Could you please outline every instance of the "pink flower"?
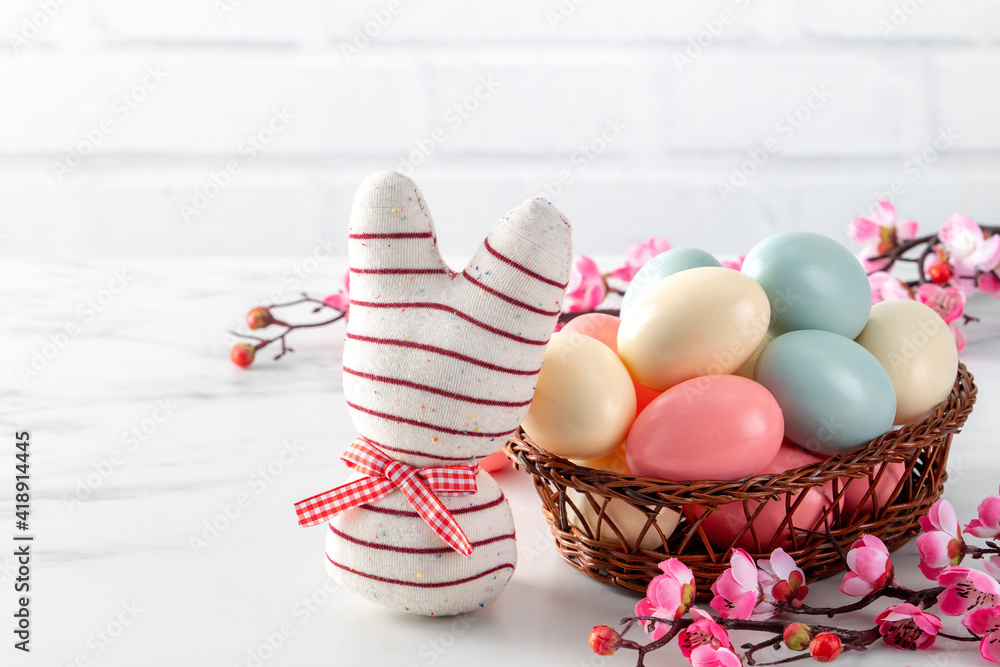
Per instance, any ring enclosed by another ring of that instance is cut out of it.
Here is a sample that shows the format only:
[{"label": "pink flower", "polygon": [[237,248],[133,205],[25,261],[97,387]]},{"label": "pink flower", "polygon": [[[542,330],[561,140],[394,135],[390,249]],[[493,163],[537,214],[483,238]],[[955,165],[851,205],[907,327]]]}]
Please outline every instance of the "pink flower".
[{"label": "pink flower", "polygon": [[879,631],[885,643],[892,647],[908,650],[925,649],[932,646],[942,626],[940,619],[935,615],[924,612],[922,608],[911,604],[904,603],[887,608],[875,618],[875,622],[879,624]]},{"label": "pink flower", "polygon": [[755,562],[745,550],[737,548],[733,552],[730,562],[730,566],[713,584],[711,589],[715,596],[710,603],[712,608],[719,612],[719,618],[763,620],[774,615],[773,606],[763,601],[763,590],[758,581],[758,571]]},{"label": "pink flower", "polygon": [[971,534],[977,537],[991,539],[1000,537],[1000,496],[994,495],[986,498],[981,502],[978,508],[978,518],[971,521],[966,525],[964,532]]},{"label": "pink flower", "polygon": [[995,579],[1000,580],[1000,555],[993,555],[988,559],[984,560],[983,564],[987,572]]},{"label": "pink flower", "polygon": [[988,272],[980,275],[978,282],[978,289],[983,292],[995,296],[1000,296],[1000,280],[995,272]]},{"label": "pink flower", "polygon": [[946,588],[937,598],[940,610],[944,615],[961,616],[975,609],[990,607],[1000,604],[1000,586],[996,579],[985,573],[965,567],[958,566],[945,569],[937,579],[939,585]]},{"label": "pink flower", "polygon": [[981,635],[980,650],[982,657],[989,661],[996,662],[1000,661],[1000,607],[983,608],[974,610],[963,619],[962,624],[975,634]]},{"label": "pink flower", "polygon": [[[694,574],[680,560],[673,558],[659,564],[659,568],[666,574],[655,576],[647,586],[647,596],[637,603],[635,610],[637,616],[661,618],[666,621],[673,621],[681,618],[692,604],[695,598],[695,587]],[[668,632],[670,625],[654,622],[645,622],[644,628],[654,641]]]},{"label": "pink flower", "polygon": [[847,564],[850,570],[845,576],[839,589],[844,593],[851,596],[863,597],[890,584],[893,580],[894,570],[888,549],[880,539],[871,535],[865,534],[853,544],[847,556]]},{"label": "pink flower", "polygon": [[879,200],[876,209],[870,216],[856,216],[849,226],[848,235],[851,240],[865,246],[859,256],[867,272],[878,271],[884,268],[886,260],[872,258],[881,256],[897,245],[899,241],[914,239],[917,231],[917,223],[913,221],[897,221],[897,212],[892,203],[885,200]]},{"label": "pink flower", "polygon": [[950,263],[954,267],[955,276],[952,281],[967,295],[971,295],[976,289],[976,277],[978,272],[990,272],[1000,266],[1000,236],[994,235],[987,238],[982,229],[972,218],[954,213],[944,224],[938,233],[938,237]]},{"label": "pink flower", "polygon": [[717,649],[722,648],[733,649],[732,645],[725,629],[720,626],[711,615],[695,607],[691,607],[690,612],[694,622],[679,633],[678,644],[683,655],[688,658],[694,650],[702,646],[711,646]]},{"label": "pink flower", "polygon": [[957,351],[960,353],[965,349],[967,342],[967,337],[959,322],[953,322],[948,325],[956,342]]},{"label": "pink flower", "polygon": [[805,584],[805,578],[804,571],[799,568],[792,557],[787,554],[782,548],[777,548],[772,553],[769,559],[763,559],[756,562],[759,569],[758,579],[763,591],[765,602],[783,602],[795,607],[801,607],[802,601],[808,592],[808,588]]},{"label": "pink flower", "polygon": [[567,312],[580,312],[594,310],[603,300],[606,294],[606,287],[600,269],[594,260],[585,255],[580,255],[574,262],[571,268],[570,278],[566,289],[565,302]]},{"label": "pink flower", "polygon": [[349,309],[350,297],[349,295],[350,271],[349,269],[345,271],[343,278],[343,290],[335,294],[330,295],[323,299],[324,304],[346,313]]},{"label": "pink flower", "polygon": [[633,243],[627,248],[625,265],[610,273],[614,277],[626,281],[630,281],[644,264],[657,255],[671,249],[671,243],[666,238],[652,237],[648,241]]},{"label": "pink flower", "polygon": [[692,651],[689,660],[693,667],[741,667],[742,664],[740,659],[732,649],[723,647],[718,648],[711,646],[699,646]]},{"label": "pink flower", "polygon": [[727,268],[733,269],[739,271],[741,270],[746,257],[746,255],[739,255],[736,260],[725,260],[721,261],[722,267]]},{"label": "pink flower", "polygon": [[900,299],[914,299],[906,285],[896,277],[885,271],[876,271],[868,276],[869,281],[872,293],[872,304],[887,300]]},{"label": "pink flower", "polygon": [[922,303],[930,307],[942,317],[946,323],[951,323],[962,315],[967,301],[967,295],[955,286],[944,287],[931,283],[923,283],[917,288],[916,298]]},{"label": "pink flower", "polygon": [[963,551],[964,545],[957,517],[953,507],[947,500],[941,499],[932,505],[928,515],[919,519],[924,533],[918,537],[916,543],[920,556],[920,569],[928,579],[937,579],[944,569],[958,565],[964,557]]}]

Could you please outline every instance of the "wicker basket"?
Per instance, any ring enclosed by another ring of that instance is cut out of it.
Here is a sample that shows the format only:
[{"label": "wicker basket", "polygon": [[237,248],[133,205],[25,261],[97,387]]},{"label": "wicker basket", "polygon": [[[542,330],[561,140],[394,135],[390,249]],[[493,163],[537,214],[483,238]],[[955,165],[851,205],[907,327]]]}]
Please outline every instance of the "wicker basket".
[{"label": "wicker basket", "polygon": [[[509,459],[532,476],[560,554],[569,564],[594,579],[629,591],[644,592],[650,579],[660,573],[658,563],[671,556],[681,559],[696,575],[700,599],[710,597],[709,584],[727,568],[732,545],[750,539],[752,555],[763,556],[779,545],[794,557],[810,581],[843,571],[842,561],[826,536],[827,530],[846,550],[863,532],[879,536],[892,551],[900,547],[919,531],[918,520],[940,496],[947,478],[946,463],[953,435],[960,430],[972,410],[977,390],[970,373],[962,363],[949,398],[927,418],[883,435],[869,444],[814,464],[781,473],[727,482],[706,481],[678,483],[581,467],[544,451],[519,430],[504,447]],[[720,506],[739,502],[747,522],[743,532],[726,545],[712,544],[702,524]],[[822,487],[833,500],[816,523],[807,529],[801,526],[781,534],[790,524],[788,519],[811,487]],[[646,516],[640,531],[619,528],[605,511],[612,500],[625,502]],[[784,520],[770,538],[757,532],[755,523],[767,501],[784,503]],[[886,462],[901,462],[906,468],[883,508],[872,492],[888,469]],[[654,519],[663,508],[677,510],[681,516],[675,530],[667,538]],[[853,512],[844,511],[842,500],[852,484],[867,484],[864,500]]]}]

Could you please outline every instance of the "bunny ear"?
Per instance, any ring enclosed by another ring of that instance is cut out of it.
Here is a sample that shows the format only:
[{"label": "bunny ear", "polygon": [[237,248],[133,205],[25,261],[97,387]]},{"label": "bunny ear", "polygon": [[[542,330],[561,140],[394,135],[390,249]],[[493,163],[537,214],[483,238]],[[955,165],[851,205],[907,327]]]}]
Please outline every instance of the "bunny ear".
[{"label": "bunny ear", "polygon": [[527,200],[502,218],[480,247],[460,277],[469,284],[476,296],[466,302],[471,314],[487,321],[498,320],[498,313],[506,315],[495,323],[497,327],[536,340],[546,341],[562,308],[562,302],[572,260],[571,229],[566,219],[551,203],[536,198]]},{"label": "bunny ear", "polygon": [[351,269],[351,296],[366,294],[371,289],[380,289],[398,278],[421,276],[421,280],[437,274],[450,277],[451,273],[440,256],[433,221],[422,194],[412,180],[397,172],[383,171],[368,177],[357,190],[354,201],[349,232],[349,258]]}]

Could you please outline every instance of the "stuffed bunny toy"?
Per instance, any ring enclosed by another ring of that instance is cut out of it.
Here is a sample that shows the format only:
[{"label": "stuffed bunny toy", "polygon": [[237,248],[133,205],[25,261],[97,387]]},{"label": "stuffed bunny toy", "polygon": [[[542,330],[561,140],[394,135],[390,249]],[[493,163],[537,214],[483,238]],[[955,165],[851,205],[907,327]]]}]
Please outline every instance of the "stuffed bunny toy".
[{"label": "stuffed bunny toy", "polygon": [[425,615],[452,615],[480,608],[496,599],[512,575],[517,558],[512,512],[498,484],[475,463],[498,450],[521,422],[532,399],[545,348],[560,312],[572,260],[569,224],[554,206],[540,199],[528,199],[501,219],[462,272],[451,271],[439,255],[433,220],[420,191],[410,179],[393,171],[367,177],[356,193],[349,230],[350,312],[344,351],[344,389],[352,420],[360,435],[342,457],[356,472],[350,483],[296,504],[302,525],[328,523],[326,570],[342,587],[387,608]]}]

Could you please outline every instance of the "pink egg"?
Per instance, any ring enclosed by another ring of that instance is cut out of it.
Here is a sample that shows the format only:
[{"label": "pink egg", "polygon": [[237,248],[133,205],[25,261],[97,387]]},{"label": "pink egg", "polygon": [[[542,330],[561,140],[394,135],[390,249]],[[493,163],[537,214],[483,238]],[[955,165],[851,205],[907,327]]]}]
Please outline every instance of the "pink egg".
[{"label": "pink egg", "polygon": [[[766,501],[753,525],[761,548],[755,547],[754,534],[748,529],[737,541],[736,537],[748,523],[742,501],[721,506],[703,521],[702,526],[708,539],[715,548],[726,550],[732,545],[754,553],[768,553],[775,547],[788,548],[791,544],[789,527],[785,522],[786,512],[786,497]],[[826,509],[833,504],[832,482],[820,487],[810,488],[792,516],[792,526],[812,530],[822,530],[821,520]],[[789,444],[782,444],[774,459],[763,469],[762,474],[775,474],[825,460],[823,456],[811,453]],[[686,506],[686,514],[691,521],[704,514],[704,510],[694,506]],[[761,505],[758,501],[747,501],[747,509],[752,517]],[[795,502],[800,495],[796,493],[791,502]],[[777,536],[777,543],[770,546]]]},{"label": "pink egg", "polygon": [[731,375],[711,375],[691,379],[671,387],[653,400],[635,420],[627,436],[626,453],[628,464],[635,474],[675,481],[708,480],[735,480],[758,473],[773,459],[781,444],[784,426],[781,410],[772,395],[761,385],[743,377]]},{"label": "pink egg", "polygon": [[617,354],[618,350],[617,343],[618,330],[621,323],[620,318],[609,314],[601,313],[589,313],[578,316],[571,320],[563,327],[562,331],[579,333],[598,340],[606,345]]},{"label": "pink egg", "polygon": [[[872,496],[865,497],[871,485],[867,477],[857,478],[842,477],[840,483],[847,486],[843,499],[843,519],[849,521],[857,508],[859,517],[870,514],[873,510]],[[873,473],[873,477],[878,475],[883,466],[887,467],[878,481],[872,494],[877,502],[880,511],[889,503],[893,501],[898,493],[893,493],[906,470],[906,465],[903,461],[877,465]]]},{"label": "pink egg", "polygon": [[497,451],[483,459],[479,462],[479,468],[487,472],[491,472],[491,473],[504,468],[509,464],[509,460],[506,456],[503,451]]}]

